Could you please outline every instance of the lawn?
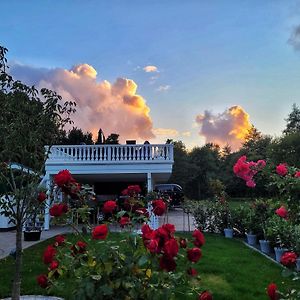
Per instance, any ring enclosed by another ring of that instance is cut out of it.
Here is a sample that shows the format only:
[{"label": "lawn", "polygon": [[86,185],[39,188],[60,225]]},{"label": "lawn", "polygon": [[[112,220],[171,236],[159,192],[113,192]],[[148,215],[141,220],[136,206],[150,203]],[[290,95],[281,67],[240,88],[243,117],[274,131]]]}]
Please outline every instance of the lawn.
[{"label": "lawn", "polygon": [[[281,275],[281,267],[246,246],[239,240],[232,240],[226,239],[218,235],[206,234],[206,244],[203,248],[203,257],[200,261],[197,267],[202,279],[202,286],[212,292],[215,300],[239,300],[268,299],[265,292],[266,286],[272,281],[276,282],[280,286],[284,279]],[[43,250],[52,241],[50,240],[29,248],[24,251],[24,261],[22,291],[23,294],[45,294],[46,291],[37,286],[35,279],[37,275],[46,271],[46,268],[41,259]],[[13,259],[10,257],[0,261],[0,298],[10,295],[11,280],[13,272]],[[57,295],[62,296],[68,299],[73,287],[69,283],[63,293]],[[111,234],[110,238],[119,239],[120,234]],[[286,282],[291,286],[291,281]]]}]

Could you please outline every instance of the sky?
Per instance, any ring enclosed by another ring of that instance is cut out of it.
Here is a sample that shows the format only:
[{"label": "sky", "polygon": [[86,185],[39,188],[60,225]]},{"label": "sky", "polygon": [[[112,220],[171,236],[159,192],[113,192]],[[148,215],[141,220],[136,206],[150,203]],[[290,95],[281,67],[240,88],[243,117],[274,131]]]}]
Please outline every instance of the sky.
[{"label": "sky", "polygon": [[106,135],[115,132],[120,134],[121,140],[134,139],[142,143],[147,139],[152,143],[162,143],[168,138],[183,141],[188,147],[201,146],[206,142],[216,142],[222,146],[228,143],[234,150],[240,146],[247,131],[253,124],[261,133],[279,136],[285,127],[285,119],[291,110],[293,103],[300,104],[300,1],[259,0],[189,1],[176,0],[128,1],[116,0],[104,1],[25,1],[3,0],[1,6],[0,33],[0,44],[9,49],[8,57],[12,76],[29,84],[54,89],[67,100],[74,100],[78,103],[77,112],[73,118],[76,126],[94,133],[101,127]]}]

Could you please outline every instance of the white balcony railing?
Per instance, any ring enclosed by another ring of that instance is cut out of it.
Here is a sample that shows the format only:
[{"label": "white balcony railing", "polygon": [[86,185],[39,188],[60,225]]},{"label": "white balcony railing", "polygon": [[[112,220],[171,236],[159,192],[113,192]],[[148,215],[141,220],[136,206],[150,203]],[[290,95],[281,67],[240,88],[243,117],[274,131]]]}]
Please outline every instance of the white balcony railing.
[{"label": "white balcony railing", "polygon": [[[51,146],[47,162],[61,161],[62,162],[80,162],[101,163],[133,162],[153,162],[164,161],[173,162],[173,144],[142,144],[140,145],[59,145]],[[49,149],[48,145],[45,149]]]}]

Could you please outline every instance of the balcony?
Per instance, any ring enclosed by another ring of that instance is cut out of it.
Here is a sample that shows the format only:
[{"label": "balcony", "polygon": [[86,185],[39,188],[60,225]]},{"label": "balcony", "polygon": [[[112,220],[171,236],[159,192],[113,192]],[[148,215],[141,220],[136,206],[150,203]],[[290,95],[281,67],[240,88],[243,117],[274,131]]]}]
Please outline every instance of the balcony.
[{"label": "balcony", "polygon": [[[82,163],[89,164],[117,164],[128,163],[132,164],[139,163],[162,163],[166,162],[173,163],[173,144],[143,144],[139,145],[58,145],[50,147],[50,153],[47,160],[47,164],[57,163],[59,162],[63,163],[82,164]],[[49,146],[45,149],[48,150]]]}]

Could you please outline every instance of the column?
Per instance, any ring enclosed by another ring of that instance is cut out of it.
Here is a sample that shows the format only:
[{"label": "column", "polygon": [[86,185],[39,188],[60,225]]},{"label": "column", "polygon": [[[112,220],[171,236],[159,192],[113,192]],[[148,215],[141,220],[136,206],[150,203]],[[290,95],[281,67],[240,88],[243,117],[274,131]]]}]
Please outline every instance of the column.
[{"label": "column", "polygon": [[152,177],[152,173],[148,172],[147,175],[147,190],[148,192],[152,192],[153,190]]},{"label": "column", "polygon": [[51,190],[51,181],[52,179],[50,175],[48,175],[48,178],[46,180],[46,185],[47,193],[46,191],[47,197],[45,210],[44,221],[44,230],[49,230],[50,226],[50,218],[49,209],[51,202],[51,194],[50,196]]}]

